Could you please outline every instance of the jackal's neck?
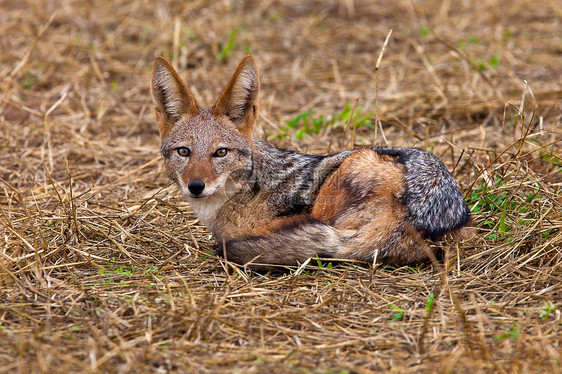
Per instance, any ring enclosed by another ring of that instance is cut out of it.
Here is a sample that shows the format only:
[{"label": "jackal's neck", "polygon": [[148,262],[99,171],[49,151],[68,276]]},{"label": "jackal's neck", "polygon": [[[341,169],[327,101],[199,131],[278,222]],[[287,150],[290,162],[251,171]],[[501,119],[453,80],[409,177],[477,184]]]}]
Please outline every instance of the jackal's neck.
[{"label": "jackal's neck", "polygon": [[275,208],[290,214],[300,213],[311,208],[315,200],[319,189],[329,175],[336,170],[346,156],[349,155],[350,151],[330,156],[307,155],[292,151],[278,148],[270,145],[258,139],[254,139],[253,150],[253,157],[254,177],[260,190],[271,194],[271,201]]}]

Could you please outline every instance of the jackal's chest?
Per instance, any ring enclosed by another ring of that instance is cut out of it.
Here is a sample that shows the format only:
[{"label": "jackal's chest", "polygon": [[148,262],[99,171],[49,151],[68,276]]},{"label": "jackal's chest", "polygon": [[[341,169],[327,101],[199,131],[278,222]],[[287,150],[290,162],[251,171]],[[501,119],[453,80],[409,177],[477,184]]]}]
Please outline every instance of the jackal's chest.
[{"label": "jackal's chest", "polygon": [[227,201],[227,197],[217,196],[212,196],[206,199],[188,199],[190,205],[193,211],[197,217],[210,231],[214,232],[215,222],[219,212],[224,205]]},{"label": "jackal's chest", "polygon": [[267,224],[275,215],[275,211],[269,205],[267,195],[262,193],[255,195],[239,195],[234,198],[220,197],[212,197],[202,200],[198,200],[190,199],[189,203],[197,217],[213,234],[217,241],[251,235]]}]

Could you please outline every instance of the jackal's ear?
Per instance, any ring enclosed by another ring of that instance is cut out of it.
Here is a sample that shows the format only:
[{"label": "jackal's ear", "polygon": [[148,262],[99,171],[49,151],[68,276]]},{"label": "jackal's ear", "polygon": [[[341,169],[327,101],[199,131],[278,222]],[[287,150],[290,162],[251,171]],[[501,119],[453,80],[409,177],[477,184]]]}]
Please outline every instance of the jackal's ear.
[{"label": "jackal's ear", "polygon": [[193,95],[181,79],[168,61],[162,57],[157,57],[154,62],[152,73],[152,83],[151,90],[153,99],[156,109],[156,118],[159,125],[161,137],[162,139],[169,134],[173,127],[186,119],[196,115],[199,111],[197,103]]},{"label": "jackal's ear", "polygon": [[223,91],[216,102],[213,114],[218,118],[225,117],[234,124],[238,131],[248,138],[251,138],[253,125],[257,117],[258,111],[258,106],[257,102],[259,91],[259,81],[258,72],[255,60],[252,56],[246,56],[239,65],[229,83]]}]

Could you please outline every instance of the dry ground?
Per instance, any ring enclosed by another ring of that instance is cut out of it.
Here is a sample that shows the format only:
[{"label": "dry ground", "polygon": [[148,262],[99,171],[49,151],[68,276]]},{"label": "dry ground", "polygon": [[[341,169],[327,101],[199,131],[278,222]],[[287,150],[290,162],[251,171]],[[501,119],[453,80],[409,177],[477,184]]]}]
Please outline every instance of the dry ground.
[{"label": "dry ground", "polygon": [[[421,372],[560,372],[562,363],[562,211],[561,207],[562,7],[556,0],[473,1],[309,1],[269,0],[264,2],[115,0],[2,0],[0,10],[0,372],[312,372],[316,373]],[[250,51],[257,59],[262,77],[261,114],[256,135],[285,146],[313,152],[339,151],[354,144],[389,144],[422,147],[438,154],[457,178],[474,212],[479,237],[471,242],[441,244],[445,260],[415,267],[366,267],[351,263],[315,265],[274,275],[253,274],[231,266],[208,254],[213,241],[164,174],[149,93],[150,66],[155,56],[164,55],[172,60],[201,101],[211,105],[242,57]],[[371,126],[347,126],[345,118],[302,135],[303,122],[287,129],[287,122],[312,109],[309,120],[336,117],[357,100],[363,114],[374,112]],[[374,68],[389,30],[393,29],[378,71]]]}]

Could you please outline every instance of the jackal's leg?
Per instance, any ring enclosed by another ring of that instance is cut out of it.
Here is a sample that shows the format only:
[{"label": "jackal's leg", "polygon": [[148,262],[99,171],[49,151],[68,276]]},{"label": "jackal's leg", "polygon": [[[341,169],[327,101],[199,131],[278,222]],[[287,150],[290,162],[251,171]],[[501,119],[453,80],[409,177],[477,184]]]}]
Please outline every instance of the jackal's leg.
[{"label": "jackal's leg", "polygon": [[277,219],[261,229],[254,235],[228,240],[223,243],[218,243],[216,253],[224,257],[229,261],[242,265],[251,264],[252,269],[269,270],[270,268],[262,264],[279,265],[297,265],[316,255],[320,257],[332,257],[343,246],[347,246],[352,239],[353,233],[342,231],[337,231],[309,215],[300,215]]}]

